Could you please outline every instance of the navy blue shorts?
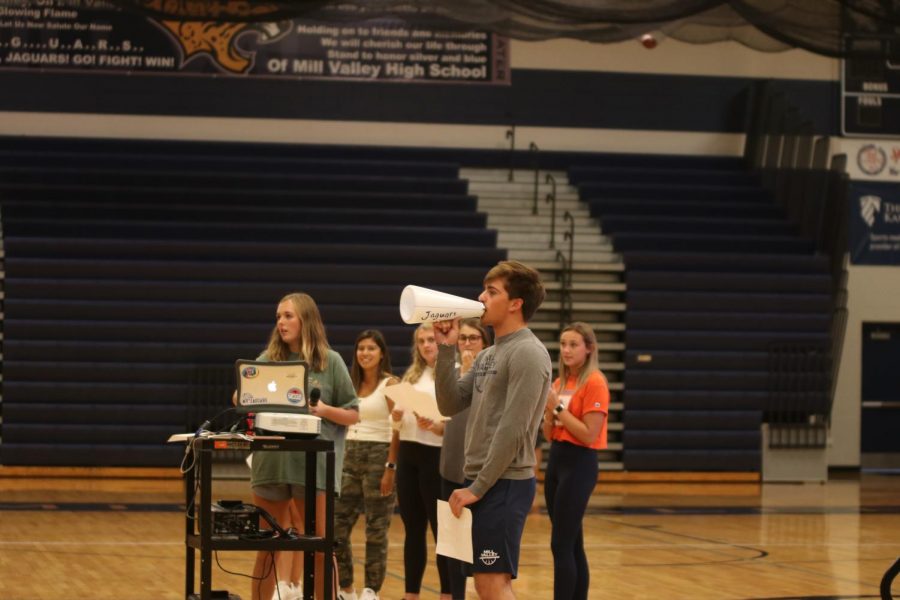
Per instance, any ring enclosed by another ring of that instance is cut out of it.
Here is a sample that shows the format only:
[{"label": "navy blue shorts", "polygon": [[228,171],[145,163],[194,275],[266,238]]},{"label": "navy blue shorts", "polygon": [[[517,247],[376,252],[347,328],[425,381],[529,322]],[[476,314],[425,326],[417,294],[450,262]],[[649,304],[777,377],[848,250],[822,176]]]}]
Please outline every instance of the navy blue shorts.
[{"label": "navy blue shorts", "polygon": [[[517,572],[521,541],[526,519],[530,511],[536,491],[536,481],[534,477],[522,480],[499,479],[478,502],[468,505],[473,514],[473,525],[472,529],[474,561],[470,569],[474,573],[509,573],[514,580],[517,576]],[[466,486],[470,485],[472,481],[467,481]]]}]

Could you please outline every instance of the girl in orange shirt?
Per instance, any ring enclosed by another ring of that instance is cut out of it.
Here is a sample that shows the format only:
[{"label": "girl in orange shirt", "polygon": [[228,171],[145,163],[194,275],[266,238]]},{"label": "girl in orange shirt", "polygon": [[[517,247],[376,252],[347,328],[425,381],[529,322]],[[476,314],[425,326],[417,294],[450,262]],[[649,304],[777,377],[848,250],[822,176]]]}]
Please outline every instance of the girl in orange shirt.
[{"label": "girl in orange shirt", "polygon": [[589,570],[584,548],[582,522],[586,506],[596,484],[598,471],[597,450],[607,447],[607,420],[609,405],[609,392],[606,380],[599,369],[596,337],[589,325],[576,321],[564,329],[560,337],[559,377],[550,388],[544,414],[543,434],[551,443],[544,485],[545,501],[552,525],[551,548],[554,559],[554,600],[588,600]]}]

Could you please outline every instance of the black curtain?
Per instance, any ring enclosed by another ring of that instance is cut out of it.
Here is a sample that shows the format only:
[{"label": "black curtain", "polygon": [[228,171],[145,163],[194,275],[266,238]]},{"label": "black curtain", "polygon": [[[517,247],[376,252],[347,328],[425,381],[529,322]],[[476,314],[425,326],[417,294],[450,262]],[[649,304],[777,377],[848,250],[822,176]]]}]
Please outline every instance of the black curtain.
[{"label": "black curtain", "polygon": [[[117,8],[158,18],[198,21],[243,21],[266,22],[299,17],[332,22],[387,17],[396,18],[415,17],[417,21],[431,14],[450,19],[465,27],[491,30],[517,39],[536,40],[565,37],[600,43],[615,42],[634,38],[646,33],[690,43],[707,43],[732,40],[761,51],[780,51],[795,47],[834,57],[888,58],[899,54],[900,0],[503,0],[273,0],[265,2],[250,0],[108,0]],[[847,42],[848,34],[856,41],[863,39],[865,43]]]}]

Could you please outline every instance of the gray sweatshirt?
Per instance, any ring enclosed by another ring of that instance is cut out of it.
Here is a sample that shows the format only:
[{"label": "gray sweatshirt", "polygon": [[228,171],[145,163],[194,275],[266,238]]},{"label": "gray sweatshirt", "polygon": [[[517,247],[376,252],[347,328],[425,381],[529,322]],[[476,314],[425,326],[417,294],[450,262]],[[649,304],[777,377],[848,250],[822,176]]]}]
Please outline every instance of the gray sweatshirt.
[{"label": "gray sweatshirt", "polygon": [[455,349],[450,346],[440,346],[435,372],[437,404],[442,414],[451,416],[471,406],[465,438],[465,477],[473,481],[469,490],[480,498],[501,478],[517,480],[528,479],[534,475],[534,442],[550,384],[551,363],[548,351],[527,327],[497,339],[495,344],[479,353],[471,370],[458,380],[455,365]]}]

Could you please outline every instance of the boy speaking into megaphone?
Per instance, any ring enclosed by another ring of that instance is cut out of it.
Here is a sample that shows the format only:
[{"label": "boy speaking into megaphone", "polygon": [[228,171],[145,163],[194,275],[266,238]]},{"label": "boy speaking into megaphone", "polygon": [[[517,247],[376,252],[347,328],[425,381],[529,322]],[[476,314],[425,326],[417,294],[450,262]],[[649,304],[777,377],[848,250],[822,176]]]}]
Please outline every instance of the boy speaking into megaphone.
[{"label": "boy speaking into megaphone", "polygon": [[459,317],[434,323],[434,333],[439,349],[435,372],[437,401],[441,414],[451,416],[471,406],[466,432],[465,467],[466,486],[453,492],[449,500],[451,510],[458,518],[466,505],[472,509],[473,571],[476,589],[481,599],[513,598],[511,581],[516,578],[522,533],[536,490],[533,446],[551,380],[551,360],[545,347],[526,325],[545,298],[545,291],[537,271],[517,261],[502,261],[489,271],[483,280],[484,290],[478,299],[483,305],[482,323],[493,327],[496,343],[478,355],[472,368],[458,380],[455,365],[455,351],[459,330]]}]

